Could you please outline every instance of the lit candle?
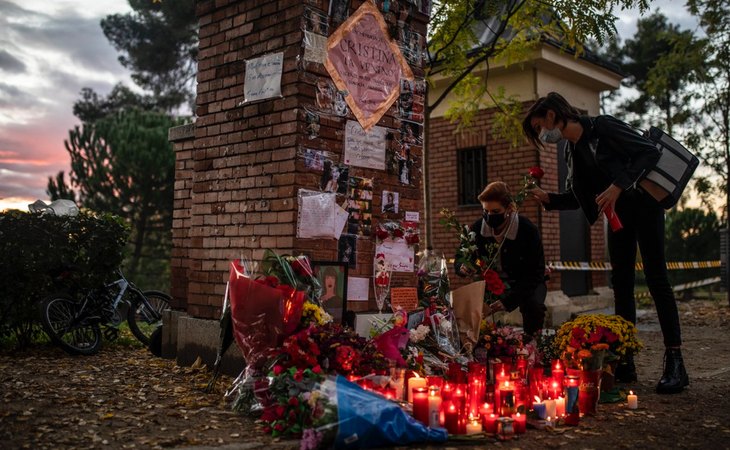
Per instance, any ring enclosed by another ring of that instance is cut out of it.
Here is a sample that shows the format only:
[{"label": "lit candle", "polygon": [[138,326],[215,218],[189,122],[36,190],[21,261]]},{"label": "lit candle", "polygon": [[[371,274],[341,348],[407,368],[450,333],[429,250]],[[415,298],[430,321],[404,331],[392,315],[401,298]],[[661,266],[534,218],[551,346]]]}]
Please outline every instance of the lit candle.
[{"label": "lit candle", "polygon": [[514,400],[514,391],[513,387],[509,381],[505,381],[504,385],[500,389],[500,415],[504,417],[509,417],[512,413],[515,405]]},{"label": "lit candle", "polygon": [[444,414],[445,416],[444,423],[447,433],[455,435],[458,434],[459,423],[458,425],[459,416],[458,411],[455,405],[450,400],[444,404],[445,406]]},{"label": "lit candle", "polygon": [[559,418],[564,416],[566,411],[565,410],[565,397],[560,396],[556,400],[556,417]]},{"label": "lit candle", "polygon": [[408,378],[408,389],[407,394],[409,403],[413,403],[413,388],[426,388],[426,379],[419,376],[414,371],[414,377]]},{"label": "lit candle", "polygon": [[550,395],[553,399],[557,399],[562,393],[562,382],[560,383],[555,379],[553,378],[550,383]]},{"label": "lit candle", "polygon": [[439,387],[435,386],[430,386],[429,390],[428,401],[429,406],[428,413],[429,417],[428,426],[431,427],[438,427],[441,425],[440,414],[441,410],[442,400]]},{"label": "lit candle", "polygon": [[498,417],[493,413],[483,417],[483,421],[484,431],[487,433],[496,433],[497,429],[497,421]]},{"label": "lit candle", "polygon": [[526,422],[527,416],[523,415],[518,412],[518,413],[511,415],[514,421],[513,423],[515,434],[522,434],[526,432]]},{"label": "lit candle", "polygon": [[429,425],[429,409],[428,390],[425,388],[412,388],[413,406],[413,417],[417,420],[425,425]]},{"label": "lit candle", "polygon": [[556,401],[552,399],[547,399],[545,400],[544,400],[546,411],[546,415],[549,417],[555,418],[556,416]]},{"label": "lit candle", "polygon": [[557,381],[562,384],[562,382],[564,375],[564,370],[561,365],[559,360],[556,360],[555,364],[553,365],[552,372],[552,377]]},{"label": "lit candle", "polygon": [[552,416],[547,416],[545,420],[546,421],[545,425],[549,427],[553,427],[554,425],[553,421],[551,417]]},{"label": "lit candle", "polygon": [[394,390],[394,395],[397,400],[403,400],[404,394],[405,369],[401,368],[391,368],[391,372],[390,385]]},{"label": "lit candle", "polygon": [[482,432],[482,426],[479,422],[479,420],[472,417],[470,417],[470,419],[466,426],[466,434],[468,435],[477,434]]},{"label": "lit candle", "polygon": [[447,382],[443,386],[441,390],[441,395],[444,402],[448,401],[452,399],[453,391],[453,385]]},{"label": "lit candle", "polygon": [[546,412],[546,408],[545,404],[539,397],[535,396],[535,401],[533,404],[533,409],[540,419],[545,419],[547,415]]},{"label": "lit candle", "polygon": [[487,415],[492,413],[493,409],[491,404],[487,402],[485,402],[480,406],[479,410],[479,414],[481,417],[485,417]]},{"label": "lit candle", "polygon": [[630,391],[628,397],[627,395],[628,407],[630,409],[637,409],[638,407],[638,396],[631,391]]}]

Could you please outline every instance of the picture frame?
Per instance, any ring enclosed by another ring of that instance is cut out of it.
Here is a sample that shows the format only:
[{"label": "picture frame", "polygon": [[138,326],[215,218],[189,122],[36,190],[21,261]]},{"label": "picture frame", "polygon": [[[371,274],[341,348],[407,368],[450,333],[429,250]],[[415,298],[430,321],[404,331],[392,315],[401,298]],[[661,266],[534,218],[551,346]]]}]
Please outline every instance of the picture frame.
[{"label": "picture frame", "polygon": [[347,262],[329,261],[312,261],[312,269],[314,274],[320,282],[322,289],[322,293],[320,299],[322,306],[326,312],[332,316],[333,322],[344,324],[347,316],[347,288],[348,266]]}]

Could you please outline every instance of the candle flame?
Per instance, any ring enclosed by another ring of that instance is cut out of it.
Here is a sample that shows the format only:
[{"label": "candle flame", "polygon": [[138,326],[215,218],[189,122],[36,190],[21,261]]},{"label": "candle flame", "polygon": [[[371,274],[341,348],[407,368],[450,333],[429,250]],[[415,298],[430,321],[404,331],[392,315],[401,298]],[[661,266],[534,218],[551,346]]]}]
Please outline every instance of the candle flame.
[{"label": "candle flame", "polygon": [[516,414],[517,419],[518,418],[522,415],[518,412]]},{"label": "candle flame", "polygon": [[534,398],[536,402],[537,403],[541,403],[542,401],[539,396],[534,396]]},{"label": "candle flame", "polygon": [[509,387],[509,381],[505,381],[505,387]]},{"label": "candle flame", "polygon": [[561,362],[557,361],[555,367],[556,370],[560,370],[560,363]]},{"label": "candle flame", "polygon": [[414,377],[412,378],[422,378],[417,372],[413,372]]},{"label": "candle flame", "polygon": [[555,381],[554,382],[553,380],[552,385],[555,389],[558,385],[559,384]]},{"label": "candle flame", "polygon": [[634,395],[632,390],[630,390],[629,395]]}]

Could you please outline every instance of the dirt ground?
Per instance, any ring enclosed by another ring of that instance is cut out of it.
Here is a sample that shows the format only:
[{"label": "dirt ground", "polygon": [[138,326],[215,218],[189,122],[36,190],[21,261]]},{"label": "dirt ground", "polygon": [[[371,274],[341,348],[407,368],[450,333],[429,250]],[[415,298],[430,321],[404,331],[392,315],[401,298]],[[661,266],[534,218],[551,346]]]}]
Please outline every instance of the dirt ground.
[{"label": "dirt ground", "polygon": [[[206,368],[177,367],[173,361],[155,358],[145,350],[119,346],[106,346],[98,356],[72,357],[53,347],[39,346],[21,353],[3,352],[0,356],[0,447],[7,449],[157,448],[220,449],[298,448],[298,441],[278,441],[263,435],[252,420],[230,412],[223,395],[232,380],[223,377],[214,393],[206,394],[202,390],[210,377]],[[631,386],[639,395],[639,410],[628,410],[624,403],[600,404],[598,416],[583,419],[579,427],[561,427],[554,431],[532,430],[513,441],[450,442],[444,447],[481,448],[486,445],[509,449],[539,449],[563,447],[573,449],[655,448],[693,448],[730,449],[730,311],[725,300],[713,301],[694,300],[680,304],[685,345],[683,350],[691,381],[690,388],[680,395],[660,396],[654,393],[654,386],[661,373],[663,350],[655,313],[649,310],[640,315],[640,336],[646,347],[637,358],[639,382]]]}]

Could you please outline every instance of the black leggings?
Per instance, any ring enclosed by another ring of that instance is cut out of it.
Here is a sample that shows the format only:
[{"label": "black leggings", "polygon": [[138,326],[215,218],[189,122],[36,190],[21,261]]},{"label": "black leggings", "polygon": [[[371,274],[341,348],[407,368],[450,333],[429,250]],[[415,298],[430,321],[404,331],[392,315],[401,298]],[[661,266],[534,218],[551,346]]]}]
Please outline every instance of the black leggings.
[{"label": "black leggings", "polygon": [[634,190],[623,192],[616,203],[615,211],[623,225],[623,229],[616,232],[608,231],[608,246],[612,270],[612,280],[614,292],[616,314],[636,324],[636,308],[634,292],[637,243],[642,257],[646,282],[655,304],[666,347],[681,346],[681,331],[676,301],[667,277],[664,242],[665,221],[663,208],[645,194]]},{"label": "black leggings", "polygon": [[535,335],[535,333],[543,328],[546,310],[545,303],[547,288],[545,283],[540,283],[533,293],[521,302],[519,306],[523,321],[523,328],[525,333],[531,335]]}]

